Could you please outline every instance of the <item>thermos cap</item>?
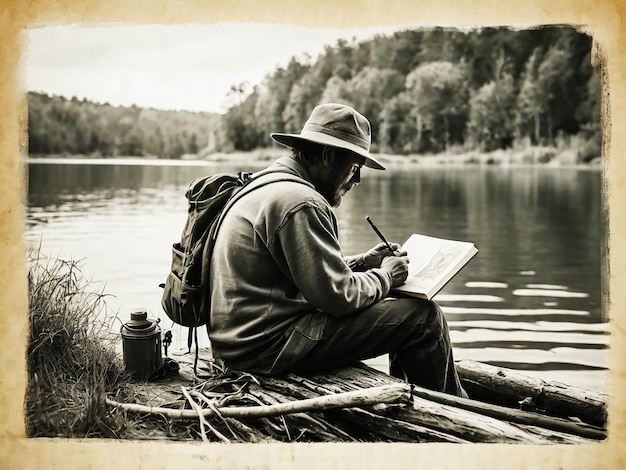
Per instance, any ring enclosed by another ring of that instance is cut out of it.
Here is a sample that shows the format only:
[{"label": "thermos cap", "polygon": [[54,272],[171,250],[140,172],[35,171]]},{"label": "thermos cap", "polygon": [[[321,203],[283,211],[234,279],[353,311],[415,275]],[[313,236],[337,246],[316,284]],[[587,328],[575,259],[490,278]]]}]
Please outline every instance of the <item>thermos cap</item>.
[{"label": "thermos cap", "polygon": [[154,326],[154,322],[147,319],[147,311],[142,309],[134,309],[130,314],[131,319],[124,325],[130,329],[145,329]]}]

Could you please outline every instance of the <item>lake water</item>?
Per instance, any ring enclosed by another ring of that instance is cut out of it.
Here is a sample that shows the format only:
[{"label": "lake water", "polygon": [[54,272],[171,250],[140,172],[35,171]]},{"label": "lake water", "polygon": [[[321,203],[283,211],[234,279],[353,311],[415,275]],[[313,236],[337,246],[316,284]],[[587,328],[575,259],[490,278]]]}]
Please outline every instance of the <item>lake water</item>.
[{"label": "lake water", "polygon": [[[474,241],[480,252],[436,297],[449,321],[456,359],[471,359],[524,371],[529,375],[605,392],[609,334],[608,318],[603,309],[602,279],[605,229],[601,170],[592,168],[407,166],[382,172],[363,170],[361,185],[349,192],[337,214],[344,254],[361,253],[379,241],[364,219],[368,214],[391,241],[403,242],[414,231],[432,236]],[[257,169],[259,165],[131,160],[103,161],[30,161],[26,239],[29,246],[41,246],[45,255],[82,261],[83,273],[110,296],[108,303],[111,311],[125,322],[132,307],[146,307],[151,317],[159,317],[164,331],[173,326],[160,308],[160,287],[169,269],[171,244],[179,238],[186,216],[185,189],[192,179],[210,173]],[[186,331],[173,327],[175,352],[186,349]],[[368,361],[376,367],[385,370],[386,357]]]}]

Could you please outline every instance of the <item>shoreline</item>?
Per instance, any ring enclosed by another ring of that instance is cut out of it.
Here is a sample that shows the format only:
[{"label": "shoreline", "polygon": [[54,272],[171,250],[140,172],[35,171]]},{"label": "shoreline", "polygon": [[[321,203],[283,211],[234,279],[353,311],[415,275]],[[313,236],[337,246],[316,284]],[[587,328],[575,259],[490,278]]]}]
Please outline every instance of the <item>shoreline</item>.
[{"label": "shoreline", "polygon": [[[372,152],[388,169],[403,168],[410,166],[500,166],[504,167],[531,166],[562,168],[584,168],[599,169],[603,167],[604,158],[600,156],[594,158],[587,162],[582,162],[577,151],[569,148],[561,150],[554,147],[530,147],[487,152],[474,151],[441,153],[432,155],[421,155],[417,154],[401,155],[384,154]],[[263,148],[245,152],[211,153],[202,152],[196,155],[187,155],[180,159],[162,159],[155,156],[120,156],[107,158],[82,155],[48,155],[26,156],[24,162],[51,163],[67,163],[118,164],[139,165],[148,163],[166,166],[189,165],[201,165],[221,163],[251,163],[258,164],[269,163],[283,156],[288,156],[291,152],[286,148]]]},{"label": "shoreline", "polygon": [[[469,165],[518,166],[535,166],[557,167],[600,168],[603,164],[603,156],[598,156],[586,162],[581,161],[580,153],[571,148],[560,149],[553,147],[531,146],[533,147],[517,148],[484,152],[475,150],[467,151],[453,151],[431,155],[421,154],[397,155],[372,152],[375,157],[389,168],[405,167],[411,165],[427,166],[442,165]],[[283,148],[265,148],[246,152],[201,154],[190,160],[195,161],[228,162],[242,162],[251,160],[255,162],[268,162],[282,156],[290,155],[289,149]]]}]

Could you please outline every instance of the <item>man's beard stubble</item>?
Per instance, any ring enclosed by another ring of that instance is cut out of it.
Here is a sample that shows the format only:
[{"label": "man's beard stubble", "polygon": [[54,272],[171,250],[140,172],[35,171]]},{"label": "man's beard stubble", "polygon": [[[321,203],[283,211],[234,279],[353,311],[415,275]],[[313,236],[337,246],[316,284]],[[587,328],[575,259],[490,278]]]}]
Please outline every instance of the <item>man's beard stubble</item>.
[{"label": "man's beard stubble", "polygon": [[[339,208],[342,204],[345,193],[350,190],[353,185],[350,181],[342,185],[343,179],[339,173],[332,181],[320,185],[319,191],[322,195],[333,208]],[[340,194],[342,190],[345,190],[344,195]]]}]

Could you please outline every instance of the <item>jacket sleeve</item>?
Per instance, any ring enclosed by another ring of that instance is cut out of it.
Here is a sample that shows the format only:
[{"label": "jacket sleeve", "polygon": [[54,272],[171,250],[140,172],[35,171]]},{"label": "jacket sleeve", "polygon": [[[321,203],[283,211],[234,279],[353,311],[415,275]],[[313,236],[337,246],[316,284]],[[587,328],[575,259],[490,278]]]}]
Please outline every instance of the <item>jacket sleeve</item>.
[{"label": "jacket sleeve", "polygon": [[329,208],[309,202],[298,205],[292,209],[282,223],[268,247],[284,274],[289,277],[307,301],[317,308],[331,315],[345,315],[353,313],[374,303],[388,294],[392,283],[391,274],[378,268],[360,272],[353,271],[348,265],[342,255],[337,236],[334,216]]},{"label": "jacket sleeve", "polygon": [[358,255],[344,256],[344,261],[352,271],[363,271],[365,270],[363,254]]}]

